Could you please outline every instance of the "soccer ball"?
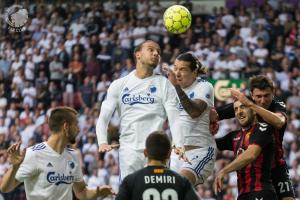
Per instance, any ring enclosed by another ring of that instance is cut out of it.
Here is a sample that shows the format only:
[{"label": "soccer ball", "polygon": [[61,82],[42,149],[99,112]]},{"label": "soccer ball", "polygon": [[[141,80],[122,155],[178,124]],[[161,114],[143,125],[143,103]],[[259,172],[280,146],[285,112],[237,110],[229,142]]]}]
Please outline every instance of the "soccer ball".
[{"label": "soccer ball", "polygon": [[192,19],[191,14],[187,8],[183,6],[179,5],[174,5],[170,7],[164,12],[163,19],[164,25],[167,30],[168,31],[172,33],[177,34],[183,33],[190,27]]}]

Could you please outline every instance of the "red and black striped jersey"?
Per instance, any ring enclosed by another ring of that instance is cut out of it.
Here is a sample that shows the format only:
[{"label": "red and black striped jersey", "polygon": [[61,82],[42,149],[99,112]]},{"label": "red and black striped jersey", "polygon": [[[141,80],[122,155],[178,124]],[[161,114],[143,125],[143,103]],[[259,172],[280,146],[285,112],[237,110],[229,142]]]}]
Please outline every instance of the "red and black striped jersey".
[{"label": "red and black striped jersey", "polygon": [[221,138],[216,139],[217,146],[219,150],[230,150],[234,151],[235,158],[236,157],[246,151],[249,145],[259,145],[262,149],[261,153],[256,159],[256,160],[237,171],[239,195],[251,192],[256,192],[264,190],[274,190],[271,179],[271,173],[272,163],[274,156],[274,129],[269,125],[265,123],[257,123],[248,129],[231,132],[225,136]]},{"label": "red and black striped jersey", "polygon": [[[275,129],[274,131],[275,145],[275,156],[274,161],[272,165],[273,168],[279,166],[286,165],[286,163],[284,159],[284,152],[282,144],[284,134],[287,124],[287,119],[286,122],[282,128],[280,129]],[[234,118],[235,116],[234,112],[233,103],[231,103],[217,108],[216,110],[219,115],[219,120]],[[285,102],[280,102],[273,99],[270,106],[268,110],[274,113],[280,113],[287,118],[287,114],[286,107],[284,103]],[[258,115],[257,114],[259,123],[260,122],[267,123]]]}]

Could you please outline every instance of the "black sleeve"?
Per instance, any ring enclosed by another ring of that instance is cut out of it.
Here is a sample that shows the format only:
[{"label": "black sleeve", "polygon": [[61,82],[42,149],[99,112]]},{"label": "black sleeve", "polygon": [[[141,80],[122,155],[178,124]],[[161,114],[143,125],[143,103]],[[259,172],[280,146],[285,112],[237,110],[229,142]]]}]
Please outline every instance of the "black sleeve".
[{"label": "black sleeve", "polygon": [[132,190],[131,190],[129,182],[131,181],[129,181],[130,179],[130,175],[126,177],[125,178],[122,182],[119,188],[119,191],[115,199],[116,200],[127,200],[131,199],[131,194]]},{"label": "black sleeve", "polygon": [[235,117],[234,109],[233,104],[234,103],[229,103],[231,104],[227,104],[216,108],[216,110],[219,116],[219,120],[230,119]]},{"label": "black sleeve", "polygon": [[286,112],[286,106],[284,102],[276,101],[274,103],[274,109],[272,109],[272,112],[278,113],[282,113],[286,115],[287,110]]},{"label": "black sleeve", "polygon": [[197,194],[194,188],[191,183],[187,180],[185,181],[186,183],[185,185],[186,191],[185,195],[184,200],[198,200],[200,199]]},{"label": "black sleeve", "polygon": [[236,131],[232,132],[229,132],[226,136],[219,138],[216,139],[217,148],[222,151],[225,150],[229,150],[233,151],[233,141],[232,139],[236,133]]},{"label": "black sleeve", "polygon": [[274,128],[266,123],[258,123],[254,129],[253,132],[250,137],[249,144],[256,144],[260,146],[263,148],[269,144],[273,142],[274,138]]},{"label": "black sleeve", "polygon": [[274,106],[272,110],[270,111],[276,113],[281,113],[286,119],[286,124],[287,122],[287,112],[285,103],[281,101],[277,102],[278,101],[274,101]]}]

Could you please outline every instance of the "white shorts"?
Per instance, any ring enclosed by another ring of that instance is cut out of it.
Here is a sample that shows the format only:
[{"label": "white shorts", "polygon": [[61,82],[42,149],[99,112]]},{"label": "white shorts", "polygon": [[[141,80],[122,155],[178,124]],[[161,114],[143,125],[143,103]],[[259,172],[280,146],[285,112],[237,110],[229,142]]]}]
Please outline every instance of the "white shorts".
[{"label": "white shorts", "polygon": [[128,147],[122,147],[122,144],[119,149],[119,159],[120,177],[120,181],[121,181],[128,175],[132,173],[145,167],[147,163],[147,160],[145,156],[144,155],[143,150],[135,150]]},{"label": "white shorts", "polygon": [[214,169],[214,165],[216,157],[216,148],[214,147],[205,147],[203,148],[199,148],[187,151],[185,153],[187,157],[191,162],[191,164],[184,162],[181,169],[188,170],[193,173],[196,178],[196,182],[195,185],[202,184],[203,184],[206,179],[211,175]]}]

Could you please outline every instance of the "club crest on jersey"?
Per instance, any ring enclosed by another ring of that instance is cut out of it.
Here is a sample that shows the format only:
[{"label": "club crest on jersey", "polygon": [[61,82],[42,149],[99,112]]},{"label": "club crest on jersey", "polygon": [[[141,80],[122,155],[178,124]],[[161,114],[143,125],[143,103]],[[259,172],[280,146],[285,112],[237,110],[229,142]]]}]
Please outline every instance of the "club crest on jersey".
[{"label": "club crest on jersey", "polygon": [[48,182],[56,185],[65,184],[70,184],[74,182],[74,176],[72,175],[68,175],[57,173],[53,171],[52,172],[48,172],[47,176],[47,180]]},{"label": "club crest on jersey", "polygon": [[195,94],[194,92],[193,92],[189,94],[189,97],[190,99],[194,98]]},{"label": "club crest on jersey", "polygon": [[158,90],[157,89],[154,85],[150,85],[149,90],[150,93],[154,93]]},{"label": "club crest on jersey", "polygon": [[125,104],[131,105],[138,104],[153,104],[154,102],[154,97],[151,97],[150,94],[144,95],[138,94],[140,95],[132,95],[128,93],[124,94],[123,94],[122,98],[122,102]]},{"label": "club crest on jersey", "polygon": [[74,169],[75,167],[75,163],[72,161],[68,161],[68,164],[71,169]]}]

